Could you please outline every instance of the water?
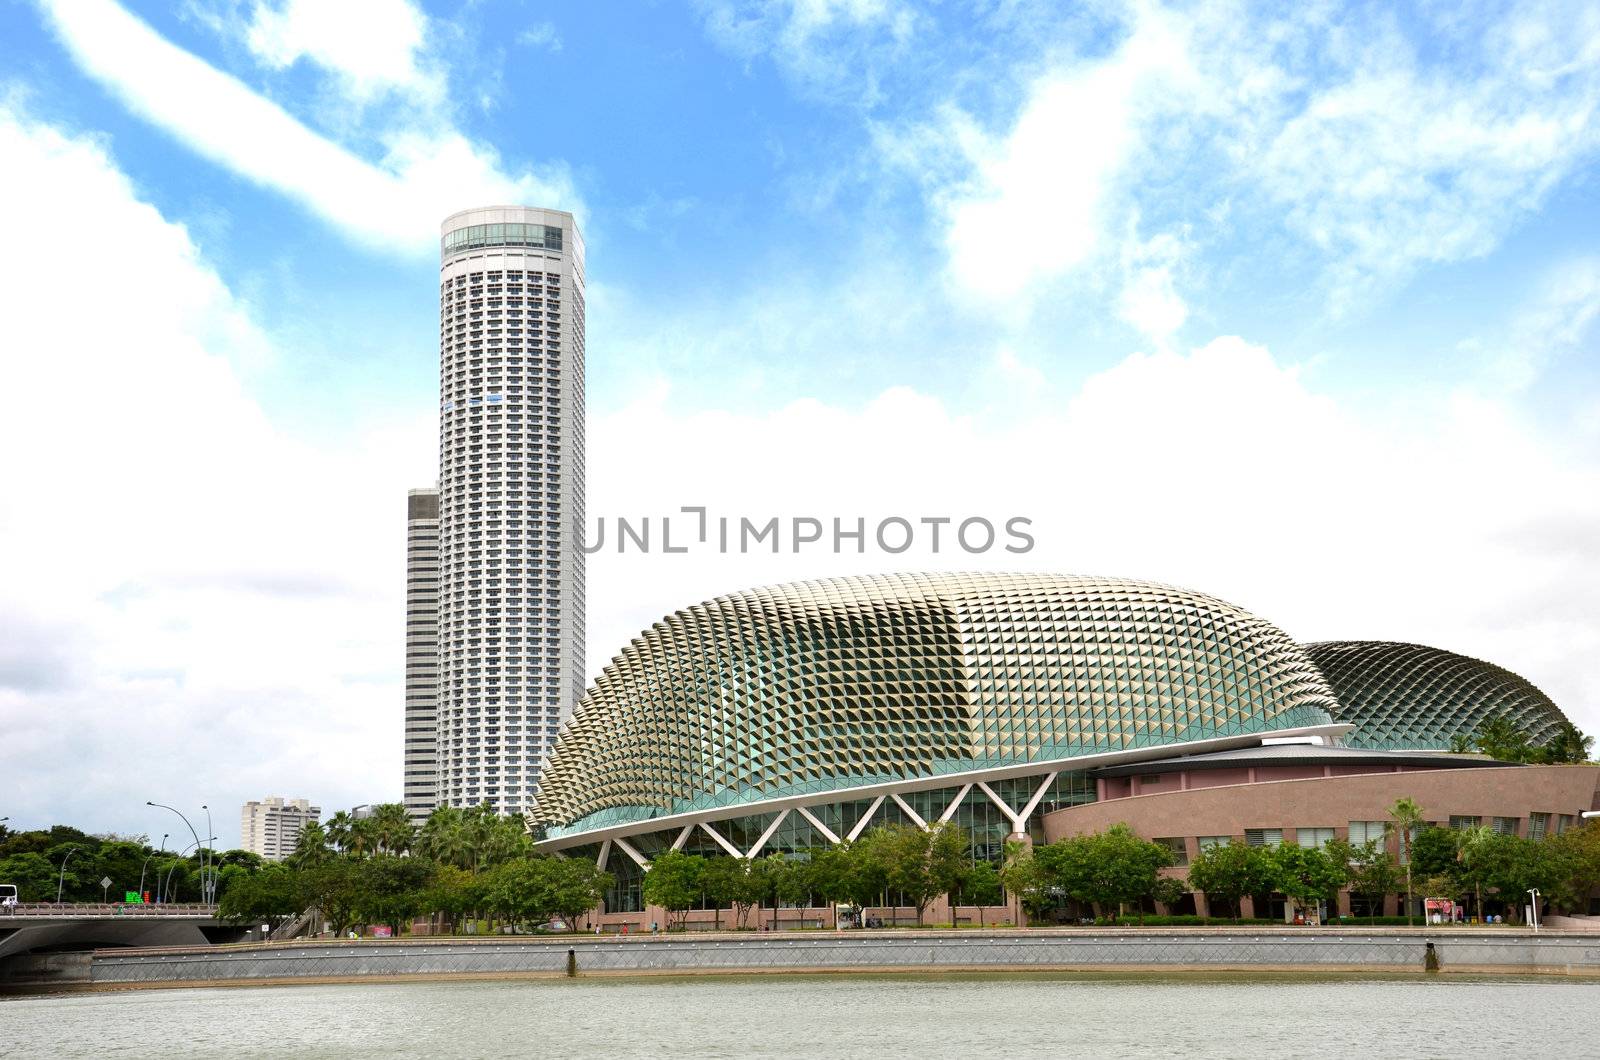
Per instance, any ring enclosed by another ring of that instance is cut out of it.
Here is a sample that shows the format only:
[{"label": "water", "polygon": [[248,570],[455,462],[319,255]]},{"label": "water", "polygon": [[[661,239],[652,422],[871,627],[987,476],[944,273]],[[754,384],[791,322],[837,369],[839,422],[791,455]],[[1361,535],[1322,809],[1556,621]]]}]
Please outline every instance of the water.
[{"label": "water", "polygon": [[488,1056],[739,1057],[845,1056],[943,1058],[1066,1056],[1271,1057],[1572,1057],[1597,1055],[1600,985],[1591,981],[1500,977],[1202,976],[1032,974],[969,976],[765,976],[379,984],[146,991],[0,999],[0,1057],[168,1057],[184,1055],[444,1058]]}]

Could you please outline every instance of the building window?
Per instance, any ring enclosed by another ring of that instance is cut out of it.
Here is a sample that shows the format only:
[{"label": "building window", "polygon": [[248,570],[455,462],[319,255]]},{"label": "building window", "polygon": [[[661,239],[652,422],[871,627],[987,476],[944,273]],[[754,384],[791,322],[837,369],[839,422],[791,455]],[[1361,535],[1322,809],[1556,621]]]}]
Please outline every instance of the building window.
[{"label": "building window", "polygon": [[1172,851],[1174,856],[1173,866],[1183,867],[1189,865],[1186,840],[1180,837],[1155,838],[1152,842],[1166,847]]},{"label": "building window", "polygon": [[1387,832],[1386,821],[1349,821],[1348,826],[1348,842],[1355,847],[1361,847],[1368,843],[1374,844],[1374,850],[1382,851],[1385,847]]},{"label": "building window", "polygon": [[1473,829],[1479,827],[1481,823],[1481,817],[1474,815],[1449,815],[1449,828],[1454,829]]},{"label": "building window", "polygon": [[1232,836],[1224,836],[1213,835],[1211,836],[1201,836],[1197,838],[1197,847],[1202,853],[1215,847],[1224,846],[1232,841]]},{"label": "building window", "polygon": [[1266,829],[1245,829],[1246,844],[1253,847],[1277,847],[1283,843],[1283,830],[1279,828],[1268,828]]},{"label": "building window", "polygon": [[1320,849],[1334,839],[1334,827],[1319,827],[1305,828],[1296,828],[1296,837],[1298,845],[1303,848]]},{"label": "building window", "polygon": [[1549,830],[1550,820],[1550,813],[1531,812],[1529,816],[1529,838],[1535,840],[1544,839]]},{"label": "building window", "polygon": [[1493,831],[1500,834],[1514,836],[1519,834],[1519,819],[1510,817],[1493,817],[1492,822]]}]

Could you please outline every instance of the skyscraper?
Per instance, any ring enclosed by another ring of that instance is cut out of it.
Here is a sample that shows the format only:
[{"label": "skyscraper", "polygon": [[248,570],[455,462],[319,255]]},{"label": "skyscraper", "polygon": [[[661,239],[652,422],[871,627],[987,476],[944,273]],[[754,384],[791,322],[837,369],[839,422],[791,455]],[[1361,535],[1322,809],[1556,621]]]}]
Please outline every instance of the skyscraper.
[{"label": "skyscraper", "polygon": [[436,488],[410,490],[407,502],[405,664],[404,802],[414,821],[423,820],[437,803],[437,701],[439,590],[439,495]]},{"label": "skyscraper", "polygon": [[585,277],[583,240],[570,213],[522,207],[486,207],[454,213],[442,223],[440,378],[439,557],[437,725],[437,802],[458,807],[487,802],[502,814],[529,810],[543,759],[584,688],[584,556],[578,535],[583,522]]}]

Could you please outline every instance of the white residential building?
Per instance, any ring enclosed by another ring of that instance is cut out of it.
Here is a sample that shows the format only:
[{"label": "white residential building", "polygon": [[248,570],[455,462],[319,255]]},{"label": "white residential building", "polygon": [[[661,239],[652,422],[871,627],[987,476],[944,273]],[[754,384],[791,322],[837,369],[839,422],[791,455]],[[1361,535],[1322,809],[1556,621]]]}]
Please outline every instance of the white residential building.
[{"label": "white residential building", "polygon": [[320,820],[320,808],[312,805],[304,798],[269,797],[260,801],[251,801],[244,804],[241,813],[241,849],[257,854],[269,861],[280,861],[293,852],[301,829],[307,824]]}]

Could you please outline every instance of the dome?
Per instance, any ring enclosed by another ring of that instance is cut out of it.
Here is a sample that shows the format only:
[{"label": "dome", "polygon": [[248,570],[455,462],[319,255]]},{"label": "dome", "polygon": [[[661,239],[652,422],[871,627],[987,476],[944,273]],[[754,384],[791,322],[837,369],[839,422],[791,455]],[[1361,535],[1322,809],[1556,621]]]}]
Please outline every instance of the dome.
[{"label": "dome", "polygon": [[679,611],[648,628],[605,667],[565,727],[541,777],[535,816],[556,835],[690,811],[744,805],[778,797],[1033,763],[1051,763],[1091,754],[1331,724],[1334,694],[1301,647],[1275,626],[1219,599],[1163,585],[1115,579],[1020,574],[900,574],[807,581],[737,592]]},{"label": "dome", "polygon": [[1449,749],[1452,736],[1472,734],[1482,721],[1502,712],[1509,713],[1535,745],[1544,744],[1567,719],[1542,691],[1522,677],[1496,665],[1440,649],[1416,644],[1378,641],[1329,641],[1305,645],[1307,654],[1325,675],[1337,698],[1335,717],[1356,727],[1341,740],[1350,747],[1395,750]]}]

